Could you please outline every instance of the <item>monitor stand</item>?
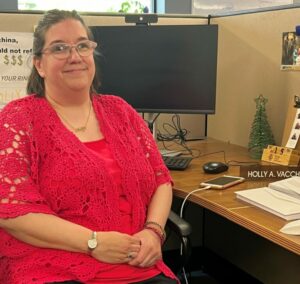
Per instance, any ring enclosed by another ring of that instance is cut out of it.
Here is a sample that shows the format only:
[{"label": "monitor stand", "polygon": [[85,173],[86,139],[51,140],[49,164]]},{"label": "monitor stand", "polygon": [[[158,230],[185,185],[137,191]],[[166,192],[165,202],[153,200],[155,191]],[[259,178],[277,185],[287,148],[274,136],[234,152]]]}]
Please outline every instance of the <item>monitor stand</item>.
[{"label": "monitor stand", "polygon": [[156,140],[156,126],[155,122],[158,117],[159,117],[160,113],[154,114],[156,113],[148,113],[148,119],[146,120],[148,124],[148,126],[153,136],[154,140]]}]

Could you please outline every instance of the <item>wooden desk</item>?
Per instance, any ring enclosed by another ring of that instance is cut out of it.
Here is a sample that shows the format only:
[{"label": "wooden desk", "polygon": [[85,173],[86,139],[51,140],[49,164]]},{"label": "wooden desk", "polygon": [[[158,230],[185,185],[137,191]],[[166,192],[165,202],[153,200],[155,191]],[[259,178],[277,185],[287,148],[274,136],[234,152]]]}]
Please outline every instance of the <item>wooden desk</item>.
[{"label": "wooden desk", "polygon": [[[215,213],[272,242],[291,252],[296,256],[300,262],[300,236],[291,236],[280,233],[279,229],[288,222],[268,212],[237,199],[234,192],[238,190],[259,187],[266,185],[265,181],[253,182],[247,181],[243,183],[224,190],[208,190],[196,193],[190,196],[189,200],[205,209]],[[224,161],[223,153],[216,153],[209,155],[203,156],[192,161],[189,169],[182,171],[172,171],[171,173],[174,180],[174,195],[178,197],[183,198],[191,191],[199,187],[200,182],[204,181],[216,176],[225,174],[232,175],[239,175],[239,166],[231,166],[227,172],[216,175],[205,174],[202,169],[202,165],[208,161]],[[194,144],[190,144],[190,147],[199,149],[203,155],[204,154],[225,150],[226,155],[226,161],[250,161],[247,149],[238,146],[208,139],[210,140],[197,142]],[[298,273],[299,278],[297,283],[300,283],[300,277]],[[247,244],[245,244],[245,250],[247,250]],[[268,281],[264,283],[276,283]]]}]

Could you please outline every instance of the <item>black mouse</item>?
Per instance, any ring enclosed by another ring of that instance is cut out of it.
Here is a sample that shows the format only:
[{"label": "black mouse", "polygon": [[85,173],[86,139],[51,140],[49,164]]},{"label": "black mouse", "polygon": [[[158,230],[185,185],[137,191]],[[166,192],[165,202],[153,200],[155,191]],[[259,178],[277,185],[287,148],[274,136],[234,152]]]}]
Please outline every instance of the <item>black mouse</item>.
[{"label": "black mouse", "polygon": [[214,174],[223,172],[228,170],[228,165],[224,163],[220,162],[208,162],[204,164],[203,165],[203,169],[205,173],[207,173]]}]

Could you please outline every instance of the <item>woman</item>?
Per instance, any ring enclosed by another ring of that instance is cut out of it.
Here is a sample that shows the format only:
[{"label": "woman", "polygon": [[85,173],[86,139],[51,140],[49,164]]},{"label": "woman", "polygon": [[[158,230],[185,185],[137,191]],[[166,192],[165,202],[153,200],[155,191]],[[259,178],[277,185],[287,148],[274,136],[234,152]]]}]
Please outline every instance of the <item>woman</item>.
[{"label": "woman", "polygon": [[35,31],[33,48],[34,64],[27,88],[30,96],[12,102],[3,109],[0,116],[0,283],[149,283],[176,283],[175,277],[161,259],[161,245],[164,239],[164,228],[170,208],[172,196],[171,179],[148,129],[138,114],[119,97],[95,94],[95,67],[93,53],[96,46],[88,28],[76,12],[50,10],[40,21]]}]

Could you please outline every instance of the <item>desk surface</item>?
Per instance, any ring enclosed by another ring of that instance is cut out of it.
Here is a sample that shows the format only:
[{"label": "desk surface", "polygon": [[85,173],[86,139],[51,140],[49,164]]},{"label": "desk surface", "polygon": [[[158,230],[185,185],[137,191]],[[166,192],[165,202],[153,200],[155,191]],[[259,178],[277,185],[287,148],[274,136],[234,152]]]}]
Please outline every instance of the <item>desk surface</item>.
[{"label": "desk surface", "polygon": [[[280,233],[279,230],[287,221],[259,208],[237,199],[235,195],[235,191],[243,189],[247,189],[265,186],[267,182],[247,181],[243,183],[224,190],[216,190],[212,189],[192,194],[189,198],[189,200],[226,218],[285,248],[286,249],[300,255],[300,236],[291,236]],[[219,152],[201,157],[193,160],[188,169],[181,171],[170,171],[174,181],[174,195],[183,198],[191,191],[199,187],[200,182],[225,174],[230,175],[239,175],[240,171],[239,166],[230,166],[227,172],[217,175],[205,174],[202,169],[202,165],[206,162],[211,161],[224,161],[224,154]],[[197,142],[190,142],[189,147],[201,150],[201,155],[225,150],[226,161],[240,161],[248,162],[251,160],[246,148],[222,142],[216,140],[208,139],[208,140]]]}]

